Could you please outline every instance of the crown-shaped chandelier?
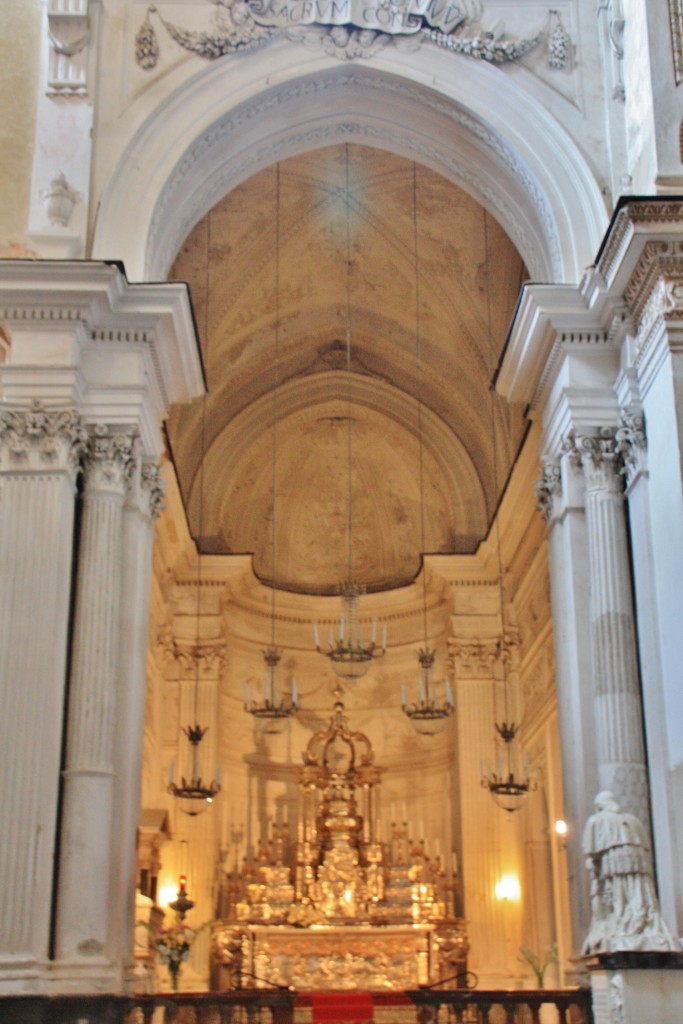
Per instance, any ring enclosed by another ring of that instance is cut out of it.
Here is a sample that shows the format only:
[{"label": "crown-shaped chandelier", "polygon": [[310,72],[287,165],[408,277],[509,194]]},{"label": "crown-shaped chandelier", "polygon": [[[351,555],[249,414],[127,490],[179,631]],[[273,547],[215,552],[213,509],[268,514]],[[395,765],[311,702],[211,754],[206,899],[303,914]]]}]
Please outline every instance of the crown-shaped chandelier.
[{"label": "crown-shaped chandelier", "polygon": [[373,618],[370,629],[371,637],[363,636],[359,612],[360,598],[366,587],[352,579],[352,528],[353,524],[352,477],[352,428],[351,387],[352,381],[351,358],[351,257],[350,212],[349,148],[346,143],[345,152],[345,190],[344,195],[346,235],[346,316],[345,333],[346,369],[348,389],[347,398],[347,506],[346,529],[346,579],[337,586],[342,602],[342,612],[336,631],[330,630],[326,649],[321,644],[318,626],[314,625],[315,648],[328,658],[335,673],[349,684],[365,675],[373,662],[385,654],[387,635],[386,626],[382,626],[382,640],[378,643],[378,622]]},{"label": "crown-shaped chandelier", "polygon": [[[439,698],[436,683],[432,681],[431,674],[436,658],[436,650],[429,649],[427,627],[427,578],[426,567],[423,560],[422,569],[422,601],[424,645],[418,652],[419,673],[417,701],[408,702],[405,685],[402,686],[402,709],[419,735],[431,736],[440,733],[445,729],[448,718],[453,714],[454,704],[450,683],[446,679],[443,698]],[[420,515],[420,548],[424,558],[425,544],[424,473],[422,386],[423,376],[422,371],[418,243],[417,220],[417,169],[413,163],[413,231],[415,282],[414,288],[415,304],[415,350],[416,376],[418,384],[417,412],[418,420]]]},{"label": "crown-shaped chandelier", "polygon": [[253,715],[258,731],[268,735],[280,734],[283,730],[287,719],[298,711],[298,693],[296,680],[292,679],[291,697],[279,692],[277,684],[277,668],[282,656],[282,650],[272,646],[263,650],[263,656],[266,667],[266,676],[263,699],[259,702],[254,699],[251,683],[244,683],[244,710]]},{"label": "crown-shaped chandelier", "polygon": [[481,785],[488,789],[497,805],[510,813],[520,809],[526,801],[529,794],[537,788],[537,774],[532,775],[530,757],[528,753],[522,767],[515,744],[515,740],[519,731],[519,724],[504,721],[494,725],[505,747],[498,758],[497,769],[490,769],[485,773],[482,765]]},{"label": "crown-shaped chandelier", "polygon": [[190,778],[181,777],[179,785],[174,781],[175,765],[171,764],[167,789],[178,801],[178,808],[191,817],[195,817],[208,809],[221,788],[221,772],[220,763],[216,767],[216,778],[209,782],[202,779],[201,771],[200,744],[208,729],[196,724],[182,729],[191,746],[191,757],[192,765]]},{"label": "crown-shaped chandelier", "polygon": [[280,734],[284,729],[288,718],[298,711],[298,696],[296,680],[292,680],[290,697],[278,689],[277,671],[283,652],[275,644],[277,572],[276,550],[277,532],[277,463],[278,391],[280,384],[280,312],[281,198],[280,165],[276,165],[275,252],[275,329],[273,369],[272,408],[271,482],[272,490],[271,539],[271,645],[262,652],[266,668],[263,698],[258,701],[254,696],[252,684],[244,682],[244,710],[253,716],[258,732],[269,735]]},{"label": "crown-shaped chandelier", "polygon": [[420,649],[417,656],[420,667],[420,674],[418,680],[418,700],[411,703],[408,702],[405,684],[401,688],[403,712],[407,715],[418,734],[429,736],[441,733],[445,728],[448,718],[454,711],[453,693],[449,682],[446,678],[444,686],[444,699],[439,699],[437,685],[429,678],[436,659],[436,651],[426,647]]}]

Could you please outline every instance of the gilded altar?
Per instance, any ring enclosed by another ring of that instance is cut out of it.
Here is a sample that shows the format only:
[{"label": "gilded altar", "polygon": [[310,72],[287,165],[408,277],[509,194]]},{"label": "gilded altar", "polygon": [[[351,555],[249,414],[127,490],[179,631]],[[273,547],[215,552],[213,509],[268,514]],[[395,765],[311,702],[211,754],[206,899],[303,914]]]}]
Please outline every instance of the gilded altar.
[{"label": "gilded altar", "polygon": [[425,840],[412,840],[407,823],[394,824],[385,843],[379,835],[376,810],[381,771],[374,763],[371,745],[363,733],[350,731],[342,704],[337,702],[328,729],[315,734],[307,746],[299,778],[299,816],[295,841],[291,841],[287,825],[275,827],[269,842],[261,845],[255,858],[224,883],[226,917],[214,926],[212,941],[212,971],[214,988],[284,985],[303,990],[401,990],[432,983],[447,983],[465,968],[467,945],[465,924],[455,913],[457,882],[455,867],[428,855]]}]

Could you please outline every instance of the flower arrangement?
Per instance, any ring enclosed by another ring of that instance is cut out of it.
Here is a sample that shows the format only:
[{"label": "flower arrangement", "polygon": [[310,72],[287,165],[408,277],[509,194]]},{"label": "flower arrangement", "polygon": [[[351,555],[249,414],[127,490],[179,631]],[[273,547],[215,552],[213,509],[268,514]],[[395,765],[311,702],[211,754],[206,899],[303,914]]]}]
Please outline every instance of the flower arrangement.
[{"label": "flower arrangement", "polygon": [[167,966],[173,991],[177,991],[178,983],[178,977],[182,963],[189,958],[192,943],[196,934],[193,930],[183,923],[178,914],[175,923],[171,926],[159,929],[153,933],[152,944],[155,949],[160,960]]},{"label": "flower arrangement", "polygon": [[544,978],[545,972],[550,964],[559,962],[557,946],[554,942],[551,946],[544,947],[542,954],[538,954],[533,950],[527,947],[521,947],[519,951],[521,955],[520,961],[525,962],[531,967],[536,977],[539,988],[543,988]]}]

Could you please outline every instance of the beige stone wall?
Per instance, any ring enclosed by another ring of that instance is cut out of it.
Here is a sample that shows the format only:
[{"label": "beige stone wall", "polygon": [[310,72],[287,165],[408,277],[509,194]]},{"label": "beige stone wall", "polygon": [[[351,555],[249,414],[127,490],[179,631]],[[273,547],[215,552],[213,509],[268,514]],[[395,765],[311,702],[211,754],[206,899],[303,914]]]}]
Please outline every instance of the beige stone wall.
[{"label": "beige stone wall", "polygon": [[3,0],[0,12],[0,108],[3,112],[0,126],[0,256],[26,256],[25,235],[28,220],[37,95],[40,67],[40,43],[41,3],[37,0]]}]

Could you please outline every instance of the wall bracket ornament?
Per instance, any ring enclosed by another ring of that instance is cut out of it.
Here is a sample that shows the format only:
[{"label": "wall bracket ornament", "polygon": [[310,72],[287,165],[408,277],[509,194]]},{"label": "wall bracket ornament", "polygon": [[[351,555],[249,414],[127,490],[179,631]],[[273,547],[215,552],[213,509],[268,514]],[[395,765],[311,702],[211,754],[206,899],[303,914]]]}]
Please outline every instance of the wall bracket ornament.
[{"label": "wall bracket ornament", "polygon": [[47,91],[47,96],[86,97],[88,93],[88,48],[91,36],[91,30],[88,7],[90,0],[49,0],[47,14],[47,29],[50,46]]},{"label": "wall bracket ornament", "polygon": [[[313,48],[322,48],[327,54],[341,60],[371,57],[385,46],[395,41],[404,47],[412,42],[417,47],[425,40],[460,54],[492,63],[501,64],[519,59],[538,45],[545,34],[541,31],[522,39],[509,38],[498,27],[494,32],[481,27],[482,4],[476,0],[323,0],[214,0],[213,26],[207,32],[185,29],[165,19],[155,4],[150,5],[135,39],[135,60],[143,70],[152,70],[158,63],[160,51],[152,17],[156,17],[174,41],[188,51],[209,60],[262,45],[271,37],[282,35]],[[465,34],[466,26],[478,27],[474,34]]]}]

